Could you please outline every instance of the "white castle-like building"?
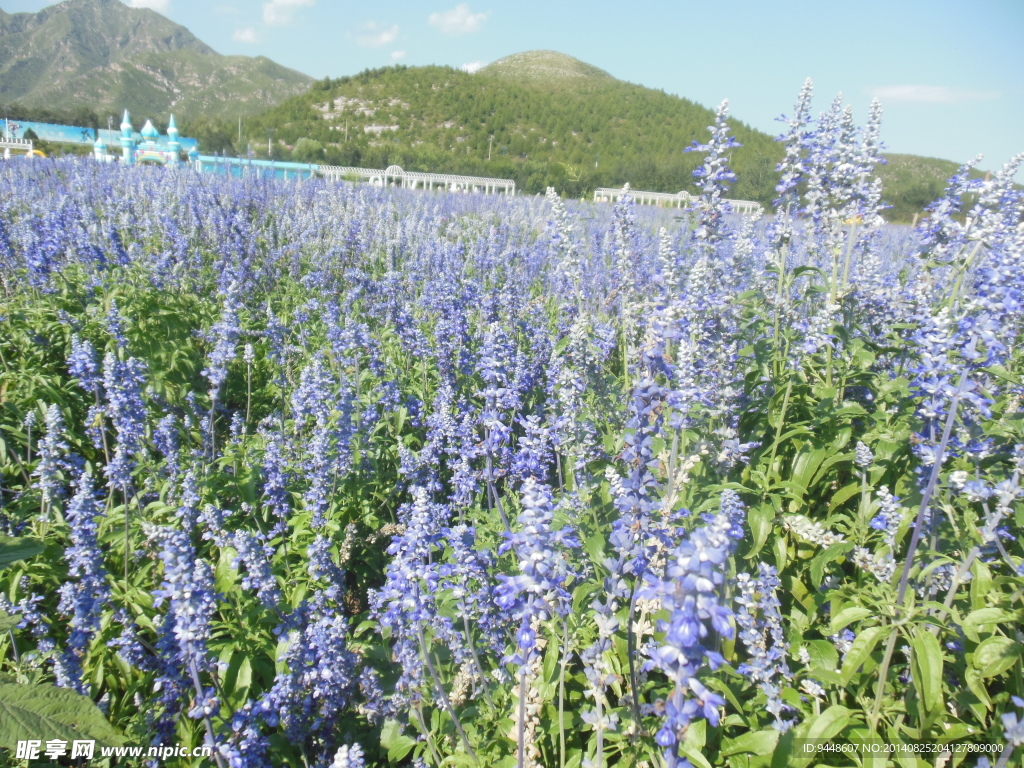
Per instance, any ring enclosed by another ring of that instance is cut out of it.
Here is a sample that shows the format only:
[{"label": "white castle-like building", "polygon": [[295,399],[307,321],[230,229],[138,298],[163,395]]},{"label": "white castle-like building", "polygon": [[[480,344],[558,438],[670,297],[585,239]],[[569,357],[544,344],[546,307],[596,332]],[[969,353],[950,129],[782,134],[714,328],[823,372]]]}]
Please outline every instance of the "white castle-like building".
[{"label": "white castle-like building", "polygon": [[[166,138],[162,137],[151,121],[147,120],[138,137],[134,132],[129,113],[126,109],[120,127],[121,135],[119,139],[120,153],[110,150],[100,134],[93,146],[93,154],[96,159],[103,162],[112,162],[119,161],[127,165],[151,163],[167,166],[177,166],[181,161],[182,146],[179,140],[179,132],[173,115],[170,116]],[[199,156],[198,150],[194,147],[188,154],[189,162],[194,164]]]}]

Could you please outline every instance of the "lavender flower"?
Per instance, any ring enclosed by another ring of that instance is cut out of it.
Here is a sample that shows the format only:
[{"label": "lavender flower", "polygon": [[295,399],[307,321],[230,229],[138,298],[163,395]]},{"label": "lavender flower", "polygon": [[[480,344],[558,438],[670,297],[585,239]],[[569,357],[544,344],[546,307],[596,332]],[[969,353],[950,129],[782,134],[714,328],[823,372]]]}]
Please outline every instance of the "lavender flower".
[{"label": "lavender flower", "polygon": [[698,225],[694,235],[698,243],[704,246],[712,246],[723,238],[723,214],[729,211],[728,203],[723,199],[729,184],[736,181],[736,176],[728,167],[728,151],[741,146],[729,133],[729,127],[727,122],[728,104],[727,98],[717,108],[714,125],[709,127],[711,135],[706,145],[694,141],[693,147],[688,147],[683,151],[698,151],[706,154],[703,164],[693,172],[700,194]]},{"label": "lavender flower", "polygon": [[870,448],[862,442],[858,440],[855,450],[855,465],[859,468],[863,470],[867,469],[872,463],[874,458]]},{"label": "lavender flower", "polygon": [[744,644],[751,656],[750,660],[740,665],[737,671],[758,685],[767,698],[767,711],[775,717],[774,728],[784,733],[794,722],[782,720],[782,713],[790,707],[782,702],[776,678],[791,680],[791,674],[786,662],[789,646],[783,631],[779,600],[776,595],[780,582],[775,567],[761,563],[757,579],[743,572],[736,577],[738,592],[736,602],[740,607],[736,614],[736,622],[740,629],[739,638]]},{"label": "lavender flower", "polygon": [[719,708],[726,703],[721,696],[711,691],[696,678],[705,661],[713,671],[724,663],[724,658],[706,643],[712,629],[727,640],[734,635],[733,612],[728,606],[719,602],[718,593],[724,582],[727,558],[734,545],[736,530],[732,510],[723,510],[703,527],[697,529],[672,553],[663,578],[649,572],[644,575],[645,583],[637,593],[638,599],[656,600],[669,615],[668,620],[658,620],[657,628],[663,639],[648,644],[644,651],[648,658],[643,669],[657,669],[665,673],[673,684],[673,692],[665,703],[665,722],[656,735],[656,742],[665,749],[665,758],[670,767],[689,768],[689,762],[680,756],[677,747],[689,722],[704,716],[713,727],[720,722]]},{"label": "lavender flower", "polygon": [[98,538],[98,526],[95,519],[101,515],[92,478],[83,471],[78,474],[77,484],[78,490],[68,506],[65,516],[71,530],[71,544],[65,551],[69,579],[61,586],[58,610],[69,618],[69,635],[66,647],[61,655],[65,674],[58,677],[58,684],[73,688],[80,693],[88,695],[88,686],[83,677],[82,662],[93,639],[99,631],[103,608],[109,602],[110,594]]},{"label": "lavender flower", "polygon": [[164,660],[167,665],[163,678],[171,687],[181,688],[183,679],[189,681],[195,689],[196,698],[188,716],[197,719],[202,719],[216,714],[221,708],[214,689],[201,686],[198,672],[216,666],[207,645],[212,631],[211,623],[217,606],[211,566],[206,562],[198,558],[188,535],[183,531],[144,524],[144,529],[150,539],[160,547],[159,555],[164,567],[163,580],[159,588],[153,592],[156,606],[168,605],[162,647],[165,654]]},{"label": "lavender flower", "polygon": [[131,483],[131,473],[135,465],[134,455],[141,449],[147,415],[142,396],[146,366],[134,357],[121,362],[110,352],[104,358],[104,386],[107,397],[106,411],[117,433],[117,439],[114,455],[105,470],[110,488],[125,488]]},{"label": "lavender flower", "polygon": [[499,547],[499,554],[513,550],[518,561],[519,576],[498,575],[499,584],[495,591],[495,603],[519,620],[516,650],[506,658],[506,662],[523,666],[537,653],[537,637],[532,625],[534,619],[545,620],[555,615],[565,616],[570,607],[571,596],[566,589],[577,576],[568,560],[564,550],[581,546],[573,530],[567,526],[555,531],[552,527],[554,509],[550,488],[528,477],[523,484],[521,492],[522,513],[517,517],[522,531],[504,533],[506,541]]},{"label": "lavender flower", "polygon": [[72,351],[68,358],[68,367],[70,375],[78,379],[82,388],[89,392],[97,392],[102,384],[102,379],[99,369],[99,365],[94,347],[88,339],[81,340],[76,333],[72,338]]},{"label": "lavender flower", "polygon": [[51,404],[46,411],[44,420],[46,431],[44,436],[38,443],[38,462],[33,474],[38,480],[38,487],[42,496],[43,515],[47,516],[51,507],[64,495],[62,472],[69,468],[68,456],[69,448],[64,436],[64,424],[62,415],[57,405]]},{"label": "lavender flower", "polygon": [[350,746],[344,745],[340,747],[335,755],[331,768],[365,768],[364,754],[359,744],[353,744]]},{"label": "lavender flower", "polygon": [[207,378],[210,384],[210,400],[216,402],[220,390],[227,377],[227,366],[235,356],[238,338],[241,332],[238,315],[241,308],[240,294],[241,290],[237,283],[233,281],[223,293],[222,313],[220,319],[211,330],[210,337],[213,342],[213,348],[209,354],[207,367],[202,371],[202,375]]}]

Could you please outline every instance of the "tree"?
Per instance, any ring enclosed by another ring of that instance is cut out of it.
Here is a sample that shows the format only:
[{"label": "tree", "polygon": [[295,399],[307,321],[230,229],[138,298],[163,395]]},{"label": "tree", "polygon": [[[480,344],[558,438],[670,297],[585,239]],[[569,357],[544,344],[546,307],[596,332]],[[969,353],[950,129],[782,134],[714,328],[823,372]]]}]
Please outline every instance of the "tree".
[{"label": "tree", "polygon": [[297,162],[313,163],[322,161],[323,157],[323,145],[318,141],[306,138],[300,138],[296,143],[292,152],[292,158]]}]

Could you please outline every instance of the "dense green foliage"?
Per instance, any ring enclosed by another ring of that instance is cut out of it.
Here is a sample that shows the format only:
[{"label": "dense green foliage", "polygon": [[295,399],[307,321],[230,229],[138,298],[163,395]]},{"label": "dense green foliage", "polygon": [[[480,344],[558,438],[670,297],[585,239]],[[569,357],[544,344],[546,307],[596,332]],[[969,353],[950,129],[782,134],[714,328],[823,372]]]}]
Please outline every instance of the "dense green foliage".
[{"label": "dense green foliage", "polygon": [[[908,222],[921,215],[927,205],[941,196],[948,179],[958,170],[958,164],[948,160],[901,154],[885,154],[887,164],[878,167],[877,174],[882,181],[886,201],[892,206],[887,215],[890,220]],[[979,179],[985,176],[984,172],[972,169],[971,178]]]},{"label": "dense green foliage", "polygon": [[[517,81],[485,70],[474,75],[447,67],[397,67],[316,82],[309,91],[242,123],[243,141],[262,154],[272,134],[277,159],[290,159],[289,147],[303,137],[317,140],[325,147],[319,161],[329,164],[383,168],[394,163],[408,170],[461,173],[515,179],[519,188],[535,194],[552,185],[565,195],[583,197],[599,186],[619,186],[628,181],[634,188],[667,191],[693,190],[692,173],[700,158],[682,150],[705,134],[714,112],[684,99],[606,77],[577,78],[570,81]],[[734,197],[769,202],[776,164],[782,152],[770,136],[731,120],[737,138],[744,146],[731,158],[739,178]],[[204,149],[225,147],[221,138],[232,131],[227,124],[187,124]],[[243,155],[248,146],[233,147]]]}]

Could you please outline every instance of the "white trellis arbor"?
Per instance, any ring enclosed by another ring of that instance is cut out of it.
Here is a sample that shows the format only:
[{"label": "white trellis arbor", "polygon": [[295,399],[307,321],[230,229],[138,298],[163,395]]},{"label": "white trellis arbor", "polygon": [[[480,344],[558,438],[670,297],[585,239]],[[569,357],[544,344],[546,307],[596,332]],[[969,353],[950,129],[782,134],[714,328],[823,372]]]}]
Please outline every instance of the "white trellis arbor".
[{"label": "white trellis arbor", "polygon": [[[616,202],[625,191],[639,204],[682,208],[697,204],[700,199],[684,191],[676,193],[663,193],[637,190],[626,188],[597,188],[594,193],[594,202]],[[747,215],[759,213],[763,210],[761,204],[755,201],[723,199],[724,203],[728,204],[732,212]]]},{"label": "white trellis arbor", "polygon": [[397,186],[408,189],[439,190],[515,195],[515,180],[445,174],[429,173],[405,171],[397,165],[393,165],[384,170],[334,166],[319,166],[319,173],[328,178],[363,181],[379,186]]},{"label": "white trellis arbor", "polygon": [[380,187],[384,175],[384,171],[377,169],[368,169],[356,167],[351,167],[327,165],[319,165],[317,168],[319,174],[325,178],[340,180],[359,181],[372,183]]},{"label": "white trellis arbor", "polygon": [[23,152],[29,155],[33,152],[34,146],[32,140],[20,138],[11,137],[9,138],[0,138],[0,145],[3,149],[3,155],[4,159],[10,159],[12,149]]},{"label": "white trellis arbor", "polygon": [[722,201],[727,203],[731,209],[733,213],[748,215],[756,214],[763,211],[763,207],[760,203],[753,201],[726,199]]},{"label": "white trellis arbor", "polygon": [[[673,207],[682,208],[690,205],[694,197],[685,191],[681,191],[677,193],[665,193],[644,191],[628,189],[628,193],[638,204],[653,205],[664,207]],[[596,188],[594,195],[595,202],[612,202],[617,201],[624,191],[622,188]]]}]

